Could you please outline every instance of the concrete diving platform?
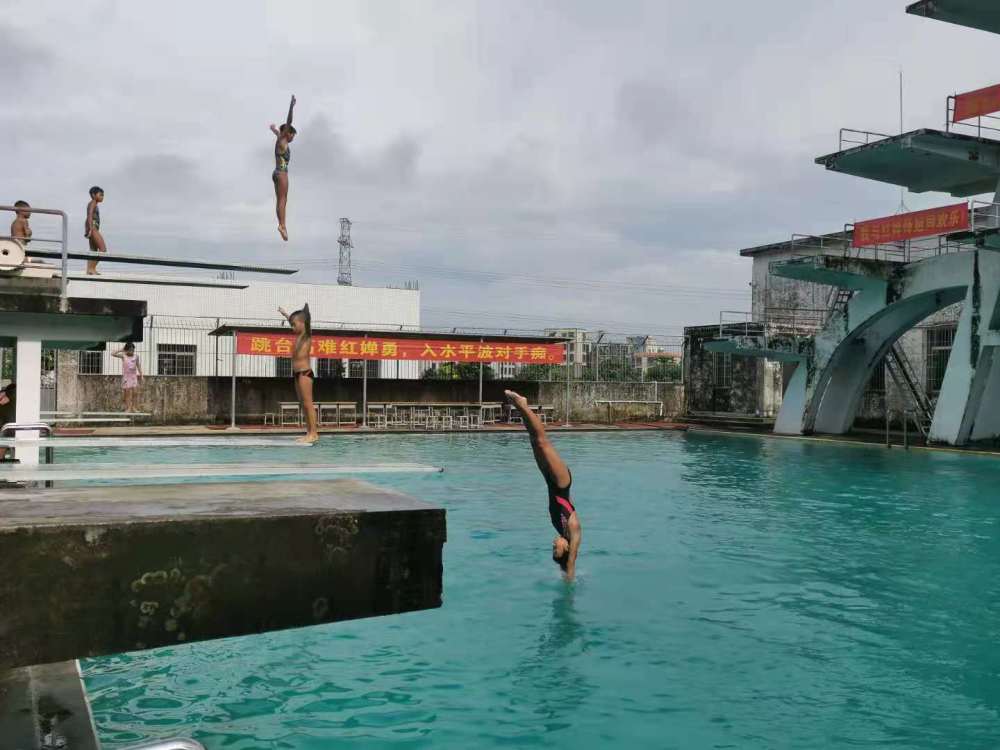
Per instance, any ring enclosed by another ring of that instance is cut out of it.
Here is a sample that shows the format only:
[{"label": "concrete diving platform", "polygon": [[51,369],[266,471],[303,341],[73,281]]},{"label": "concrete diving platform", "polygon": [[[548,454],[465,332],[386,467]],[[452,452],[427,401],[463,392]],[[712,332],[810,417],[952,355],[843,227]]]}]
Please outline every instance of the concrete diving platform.
[{"label": "concrete diving platform", "polygon": [[928,129],[921,129],[900,135],[862,134],[875,140],[817,158],[816,162],[829,170],[904,187],[913,192],[946,192],[958,198],[996,192],[1000,178],[1000,141],[959,133]]},{"label": "concrete diving platform", "polygon": [[788,260],[773,261],[769,266],[770,274],[780,277],[804,281],[858,291],[870,288],[873,282],[883,283],[892,278],[901,264],[895,262],[869,259],[827,255],[816,255]]},{"label": "concrete diving platform", "polygon": [[759,358],[782,362],[803,362],[808,358],[812,344],[812,337],[782,337],[766,340],[763,335],[740,339],[721,339],[705,342],[705,349],[710,352],[728,354],[753,358]]},{"label": "concrete diving platform", "polygon": [[98,750],[99,746],[76,659],[219,638],[439,607],[442,601],[442,550],[446,537],[445,510],[357,480],[336,481],[112,486],[51,490],[0,490],[0,663],[0,746],[31,750],[64,746],[72,750]]},{"label": "concrete diving platform", "polygon": [[100,655],[439,607],[442,594],[442,548],[446,538],[445,511],[398,493],[355,480],[338,481],[110,486],[47,490],[5,490],[0,493],[0,642],[0,670]]},{"label": "concrete diving platform", "polygon": [[993,0],[920,0],[908,6],[906,12],[910,14],[1000,34],[1000,6]]}]

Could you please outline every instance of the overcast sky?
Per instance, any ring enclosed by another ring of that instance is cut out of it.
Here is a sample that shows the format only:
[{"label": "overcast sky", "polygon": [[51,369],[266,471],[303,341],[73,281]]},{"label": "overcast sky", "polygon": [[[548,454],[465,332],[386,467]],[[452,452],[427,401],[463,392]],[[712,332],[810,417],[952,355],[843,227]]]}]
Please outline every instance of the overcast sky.
[{"label": "overcast sky", "polygon": [[[0,64],[6,84],[0,107],[4,130],[13,137],[1,179],[3,198],[70,210],[72,244],[80,249],[88,187],[98,183],[108,191],[102,219],[110,251],[299,264],[301,280],[330,281],[336,278],[338,217],[354,220],[355,283],[374,286],[420,280],[425,324],[527,327],[574,323],[621,332],[666,332],[717,320],[719,309],[749,309],[750,262],[737,256],[740,247],[835,230],[847,221],[894,213],[899,203],[898,189],[823,171],[812,159],[836,150],[841,126],[898,132],[897,71],[905,70],[905,127],[943,127],[945,96],[997,82],[987,63],[1000,53],[1000,38],[984,33],[904,15],[905,0],[762,0],[753,3],[638,0],[266,2],[8,2],[0,26]],[[291,165],[287,245],[274,230],[270,123],[282,121],[291,92],[299,99]],[[906,196],[911,209],[943,202],[947,197]]]}]

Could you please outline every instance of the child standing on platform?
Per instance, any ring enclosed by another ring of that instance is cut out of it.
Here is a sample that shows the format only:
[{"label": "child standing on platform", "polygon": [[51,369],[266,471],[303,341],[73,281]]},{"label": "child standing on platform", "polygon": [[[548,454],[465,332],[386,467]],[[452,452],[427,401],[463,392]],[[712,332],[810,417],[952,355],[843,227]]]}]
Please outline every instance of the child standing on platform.
[{"label": "child standing on platform", "polygon": [[319,439],[316,414],[313,399],[313,383],[315,376],[311,366],[311,317],[307,303],[303,308],[289,315],[283,308],[277,308],[297,335],[293,350],[292,365],[292,375],[297,395],[302,409],[305,413],[307,428],[307,434],[295,442],[305,445],[314,445]]},{"label": "child standing on platform", "polygon": [[[94,252],[107,253],[107,247],[101,229],[101,218],[99,205],[104,201],[104,190],[98,186],[93,186],[89,192],[91,199],[87,207],[87,215],[85,225],[85,236],[89,241],[90,250]],[[97,260],[89,260],[87,264],[87,275],[97,275]]]},{"label": "child standing on platform", "polygon": [[133,342],[128,342],[123,349],[111,355],[122,360],[122,384],[125,412],[131,412],[135,410],[135,399],[142,376],[141,367],[138,357],[135,353]]}]

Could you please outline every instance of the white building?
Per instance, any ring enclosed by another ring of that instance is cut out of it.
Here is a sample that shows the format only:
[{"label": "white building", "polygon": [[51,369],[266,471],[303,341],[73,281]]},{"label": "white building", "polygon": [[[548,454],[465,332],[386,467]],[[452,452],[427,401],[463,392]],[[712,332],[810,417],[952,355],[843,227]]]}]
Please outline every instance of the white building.
[{"label": "white building", "polygon": [[[69,296],[144,300],[148,304],[142,342],[135,344],[145,375],[231,376],[234,338],[209,336],[210,332],[222,324],[278,325],[285,323],[276,309],[280,306],[291,312],[309,303],[314,328],[344,328],[387,330],[414,330],[420,327],[420,290],[242,280],[249,285],[246,289],[213,288],[122,283],[115,281],[69,281]],[[237,376],[290,376],[290,360],[240,355],[237,364]],[[121,347],[113,343],[103,352],[82,352],[79,359],[79,374],[121,374],[120,360],[110,355]],[[369,376],[419,378],[417,363],[369,362]],[[313,368],[321,378],[330,373],[334,366],[341,366],[345,375],[360,374],[361,363],[336,360],[314,360]],[[108,278],[123,279],[127,277],[108,274]]]}]

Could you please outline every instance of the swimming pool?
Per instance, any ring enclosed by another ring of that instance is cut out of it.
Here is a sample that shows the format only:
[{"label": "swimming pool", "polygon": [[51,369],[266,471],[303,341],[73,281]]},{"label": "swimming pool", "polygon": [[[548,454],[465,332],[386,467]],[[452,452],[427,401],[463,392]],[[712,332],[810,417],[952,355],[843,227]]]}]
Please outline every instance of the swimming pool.
[{"label": "swimming pool", "polygon": [[[371,478],[448,509],[444,606],[438,610],[87,660],[84,677],[105,748],[181,734],[200,739],[209,749],[226,748],[434,747],[717,748],[836,747],[987,748],[1000,739],[1000,657],[995,646],[1000,624],[1000,462],[990,458],[694,433],[562,434],[554,438],[574,472],[574,495],[585,531],[577,584],[567,587],[548,558],[551,536],[543,488],[524,435],[380,436],[327,439],[310,454],[317,462],[417,462],[446,466],[444,475]],[[301,449],[198,449],[197,461],[217,463],[301,457]],[[193,460],[191,448],[128,451],[135,463]],[[96,449],[75,454],[75,460],[95,460]],[[99,460],[117,460],[123,452],[109,449]]]}]

